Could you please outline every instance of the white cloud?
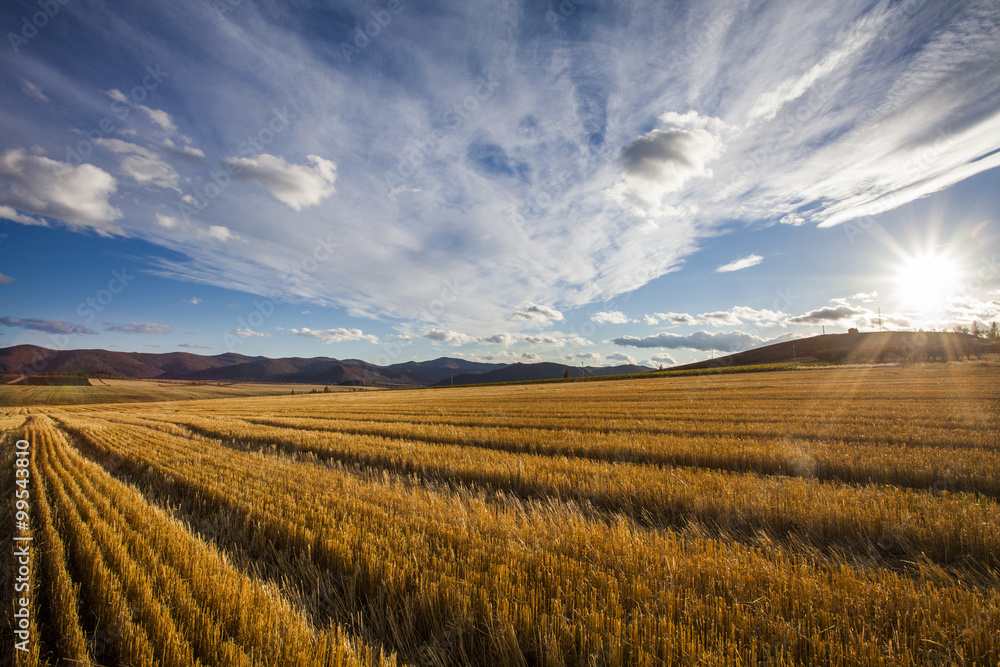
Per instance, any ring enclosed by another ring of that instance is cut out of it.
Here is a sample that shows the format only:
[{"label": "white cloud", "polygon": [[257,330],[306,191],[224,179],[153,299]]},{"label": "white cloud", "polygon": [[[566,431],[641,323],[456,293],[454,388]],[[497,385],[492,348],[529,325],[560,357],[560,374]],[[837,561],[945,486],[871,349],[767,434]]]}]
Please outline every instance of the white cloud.
[{"label": "white cloud", "polygon": [[612,353],[605,358],[612,361],[618,361],[622,362],[626,364],[637,365],[637,361],[633,356],[622,353]]},{"label": "white cloud", "polygon": [[156,220],[158,225],[166,229],[172,229],[178,227],[178,221],[176,218],[162,214],[156,214]]},{"label": "white cloud", "polygon": [[506,332],[479,338],[478,342],[508,346],[520,343],[524,344],[554,347],[575,346],[588,346],[593,345],[592,341],[576,334],[568,334],[563,332],[554,331],[541,334],[514,334]]},{"label": "white cloud", "polygon": [[13,278],[0,273],[0,284],[9,284],[17,281]]},{"label": "white cloud", "polygon": [[657,366],[669,366],[676,365],[677,362],[669,355],[665,353],[658,353],[651,357],[648,365]]},{"label": "white cloud", "polygon": [[199,298],[197,297],[193,297],[188,300],[188,304],[189,303],[193,305],[197,305],[203,301]]},{"label": "white cloud", "polygon": [[[90,164],[72,165],[40,156],[31,155],[21,148],[13,148],[0,156],[0,205],[25,213],[57,218],[75,226],[89,228],[103,235],[122,234],[122,230],[113,223],[122,216],[121,212],[109,203],[109,199],[117,189],[117,182],[110,174]],[[19,219],[4,215],[19,222],[26,221],[22,215]]]},{"label": "white cloud", "polygon": [[227,158],[223,163],[230,169],[239,170],[236,177],[264,188],[280,201],[297,211],[317,204],[334,193],[334,185],[337,177],[336,164],[316,155],[307,155],[307,161],[310,166],[287,163],[283,158],[264,153],[252,158]]},{"label": "white cloud", "polygon": [[622,324],[629,323],[630,319],[620,311],[606,311],[604,312],[598,312],[591,316],[591,321],[601,324],[607,323],[614,324]]},{"label": "white cloud", "polygon": [[164,130],[171,133],[177,130],[169,114],[164,111],[152,108],[142,105],[138,105],[138,108],[146,114],[152,122],[158,125]]},{"label": "white cloud", "polygon": [[759,310],[744,306],[737,306],[727,311],[717,311],[699,314],[698,318],[706,323],[716,326],[729,326],[749,322],[762,326],[784,326],[788,317],[786,313],[764,309]]},{"label": "white cloud", "polygon": [[105,322],[106,330],[111,331],[128,334],[161,335],[165,335],[173,333],[172,328],[168,325],[152,323],[132,322],[123,325],[119,325],[109,322]]},{"label": "white cloud", "polygon": [[844,305],[839,306],[827,307],[816,309],[801,315],[789,318],[789,322],[795,324],[804,324],[817,325],[829,323],[853,323],[857,318],[872,313],[868,309],[854,308]]},{"label": "white cloud", "polygon": [[151,149],[115,138],[97,138],[93,142],[121,156],[119,166],[124,173],[138,183],[143,184],[150,184],[179,191],[178,187],[179,175],[173,167],[163,160],[161,156]]},{"label": "white cloud", "polygon": [[19,79],[21,86],[23,92],[37,101],[43,103],[49,103],[51,101],[41,90],[37,85],[26,79]]},{"label": "white cloud", "polygon": [[482,338],[481,341],[487,343],[507,346],[512,345],[518,341],[517,337],[509,333],[500,333],[494,335]]},{"label": "white cloud", "polygon": [[707,167],[723,153],[724,145],[721,135],[726,131],[726,125],[719,118],[702,116],[693,109],[685,113],[667,112],[660,115],[658,127],[634,139],[623,148],[620,156],[623,168],[622,178],[609,192],[609,198],[627,208],[636,208],[650,214],[668,211],[671,207],[664,207],[663,197],[681,190],[689,180],[696,178],[710,178],[713,171]]},{"label": "white cloud", "polygon": [[52,334],[89,334],[96,335],[96,332],[82,325],[75,324],[70,322],[35,318],[20,318],[7,316],[0,319],[0,324],[6,326],[41,331]]},{"label": "white cloud", "polygon": [[[900,204],[997,165],[1000,154],[988,154],[1000,144],[995,9],[981,0],[970,0],[941,11],[924,2],[917,16],[907,16],[914,3],[632,3],[572,17],[585,39],[542,39],[523,49],[524,16],[497,2],[448,10],[448,23],[420,12],[407,16],[408,30],[378,44],[380,58],[365,57],[366,67],[330,68],[310,33],[273,29],[272,22],[247,19],[236,31],[229,20],[194,22],[198,42],[219,56],[211,68],[188,52],[167,53],[190,78],[145,100],[191,122],[191,131],[210,157],[196,167],[163,149],[185,182],[207,184],[219,145],[246,159],[240,144],[266,126],[273,103],[294,97],[301,112],[253,164],[259,192],[234,183],[198,215],[197,223],[167,235],[147,211],[182,217],[164,207],[163,194],[121,175],[120,206],[145,211],[124,218],[150,222],[131,232],[167,246],[188,258],[161,264],[162,274],[265,295],[316,249],[316,238],[332,233],[340,244],[335,256],[288,290],[294,299],[479,337],[547,322],[535,317],[510,319],[516,303],[553,304],[566,312],[625,293],[681,267],[684,258],[734,227],[830,223]],[[128,15],[108,26],[101,38],[117,44],[171,44],[158,33],[173,18],[157,5],[148,26]],[[81,121],[71,113],[52,121],[23,95],[14,95],[36,118],[10,104],[9,132],[35,127],[39,137],[56,137]],[[479,78],[468,74],[467,62],[483,63],[483,76],[503,79],[495,93],[455,125],[441,115],[478,89]],[[85,105],[85,81],[70,91],[38,78],[53,99],[68,100],[96,121],[107,108],[107,97]],[[336,158],[336,196],[321,196],[332,180],[287,173],[296,167],[315,173],[305,154]],[[420,83],[383,76],[379,68],[405,59],[420,68]],[[135,113],[146,146],[167,144],[142,110]],[[441,296],[444,280],[458,281],[440,317],[421,317]],[[242,240],[215,244],[196,231],[216,224]],[[3,193],[0,202],[25,220],[54,213],[13,205]],[[300,206],[293,224],[274,215],[283,205]],[[414,48],[428,38],[443,47],[430,51]],[[114,80],[134,82],[114,67]]]},{"label": "white cloud", "polygon": [[545,334],[521,334],[518,338],[522,341],[534,345],[543,345],[556,347],[571,346],[582,347],[595,345],[592,341],[576,334],[569,334],[561,332],[549,332]]},{"label": "white cloud", "polygon": [[439,343],[446,343],[457,346],[473,342],[475,338],[466,334],[454,331],[438,329],[433,329],[425,332],[423,337],[432,342]]},{"label": "white cloud", "polygon": [[[239,329],[231,330],[227,333],[243,338],[260,337],[271,337],[271,333],[263,333],[247,328],[241,328]],[[308,335],[299,332],[307,330],[291,330],[292,333],[297,333],[300,335]],[[310,336],[322,340],[325,340],[319,336]],[[311,332],[314,333],[323,333],[321,332]]]},{"label": "white cloud", "polygon": [[644,348],[689,349],[708,351],[737,352],[780,341],[782,337],[768,340],[752,334],[740,331],[726,332],[717,332],[700,331],[684,336],[666,332],[642,338],[631,336],[624,336],[610,340],[614,345]]},{"label": "white cloud", "polygon": [[201,238],[208,239],[213,239],[221,242],[225,242],[233,238],[238,238],[227,227],[220,225],[211,225],[205,229],[200,229],[196,232]]},{"label": "white cloud", "polygon": [[715,270],[720,273],[737,271],[755,266],[759,264],[763,261],[763,257],[756,254],[752,254],[719,267]]},{"label": "white cloud", "polygon": [[648,325],[653,325],[661,323],[676,325],[693,325],[699,322],[698,318],[686,313],[678,313],[672,312],[662,313],[658,313],[647,314],[643,316],[644,322]]},{"label": "white cloud", "polygon": [[48,226],[48,223],[42,218],[37,218],[21,214],[12,207],[0,205],[0,218],[6,219],[26,225],[41,226]]},{"label": "white cloud", "polygon": [[559,321],[563,320],[562,312],[550,307],[529,302],[525,302],[512,314],[512,318],[517,319],[542,322]]},{"label": "white cloud", "polygon": [[307,328],[288,329],[288,331],[296,335],[317,339],[325,343],[336,343],[363,340],[375,344],[379,343],[376,335],[365,334],[359,329],[351,329],[341,328],[321,330],[314,330]]},{"label": "white cloud", "polygon": [[603,359],[601,354],[594,352],[579,352],[565,355],[564,359],[571,362],[582,361],[600,363]]},{"label": "white cloud", "polygon": [[170,133],[174,133],[176,128],[169,114],[162,110],[156,109],[140,104],[132,100],[118,89],[112,89],[105,92],[109,97],[118,102],[123,103],[140,110],[154,123],[164,130]]}]

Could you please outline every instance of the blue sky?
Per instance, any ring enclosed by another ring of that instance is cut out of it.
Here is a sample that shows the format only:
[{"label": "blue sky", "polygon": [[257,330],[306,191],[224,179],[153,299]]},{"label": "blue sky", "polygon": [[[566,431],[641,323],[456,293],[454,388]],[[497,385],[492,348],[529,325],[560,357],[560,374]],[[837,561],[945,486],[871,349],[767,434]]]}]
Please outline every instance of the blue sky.
[{"label": "blue sky", "polygon": [[4,2],[0,16],[0,315],[0,345],[31,343],[50,347],[359,358],[381,364],[446,355],[497,361],[552,360],[597,365],[637,362],[671,365],[791,337],[878,327],[941,328],[1000,319],[1000,11],[995,2],[589,2],[290,2],[184,0],[164,2]]}]

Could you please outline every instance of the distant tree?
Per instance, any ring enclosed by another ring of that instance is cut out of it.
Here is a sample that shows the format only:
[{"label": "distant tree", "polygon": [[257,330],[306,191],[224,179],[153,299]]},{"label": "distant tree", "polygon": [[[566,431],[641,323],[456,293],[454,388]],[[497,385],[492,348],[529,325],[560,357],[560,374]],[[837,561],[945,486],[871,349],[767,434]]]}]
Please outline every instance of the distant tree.
[{"label": "distant tree", "polygon": [[568,369],[567,368],[564,372],[563,377],[564,379],[568,379],[570,378],[570,374]]},{"label": "distant tree", "polygon": [[292,390],[291,391],[291,395],[295,395],[295,393],[294,389]]},{"label": "distant tree", "polygon": [[325,386],[323,392],[325,393],[329,393],[330,391],[330,390],[329,386]]},{"label": "distant tree", "polygon": [[978,321],[973,321],[972,326],[970,332],[974,337],[978,338],[982,338],[984,335],[984,329],[980,327]]},{"label": "distant tree", "polygon": [[968,334],[971,332],[967,326],[958,324],[953,329],[953,333],[961,333]]},{"label": "distant tree", "polygon": [[996,342],[1000,341],[1000,328],[998,328],[997,321],[994,320],[986,334],[987,338],[992,341]]},{"label": "distant tree", "polygon": [[312,394],[318,393],[317,392],[317,391],[314,387],[310,392]]}]

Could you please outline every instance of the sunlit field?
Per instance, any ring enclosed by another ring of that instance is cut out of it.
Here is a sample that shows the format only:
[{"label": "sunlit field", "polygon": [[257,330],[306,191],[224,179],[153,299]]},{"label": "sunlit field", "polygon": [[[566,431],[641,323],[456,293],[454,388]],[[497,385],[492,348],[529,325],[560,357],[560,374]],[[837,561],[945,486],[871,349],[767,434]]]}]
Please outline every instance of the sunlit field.
[{"label": "sunlit field", "polygon": [[1000,386],[996,366],[968,362],[893,368],[856,368],[614,381],[275,396],[136,404],[9,407],[3,409],[3,504],[14,505],[15,440],[30,442],[30,515],[35,557],[30,579],[30,614],[39,634],[17,664],[182,665],[495,665],[1000,664]]},{"label": "sunlit field", "polygon": [[347,391],[358,389],[358,387],[264,383],[241,383],[217,382],[195,383],[189,382],[116,379],[91,379],[91,386],[38,386],[0,385],[0,407],[39,405],[53,405],[164,401],[238,397],[258,397],[296,393]]}]

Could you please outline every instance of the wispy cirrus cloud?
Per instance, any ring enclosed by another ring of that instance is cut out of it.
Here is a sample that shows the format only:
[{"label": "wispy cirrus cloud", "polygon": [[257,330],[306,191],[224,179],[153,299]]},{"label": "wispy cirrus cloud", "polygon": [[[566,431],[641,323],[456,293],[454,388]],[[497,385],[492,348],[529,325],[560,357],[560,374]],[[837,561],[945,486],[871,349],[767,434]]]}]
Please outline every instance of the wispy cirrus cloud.
[{"label": "wispy cirrus cloud", "polygon": [[720,266],[715,271],[721,273],[738,271],[755,266],[761,263],[764,259],[761,255],[753,254],[749,255]]},{"label": "wispy cirrus cloud", "polygon": [[[413,5],[392,24],[393,38],[374,41],[353,63],[330,54],[329,35],[349,35],[371,9],[347,4],[335,15],[302,3],[242,6],[224,17],[203,1],[181,0],[171,5],[127,5],[116,10],[64,7],[77,24],[73,48],[56,46],[37,56],[37,69],[7,75],[14,89],[29,79],[50,102],[39,115],[40,97],[29,92],[12,96],[0,134],[0,216],[26,225],[60,220],[78,229],[140,238],[178,253],[154,267],[159,275],[263,295],[279,288],[291,298],[340,309],[348,314],[483,337],[505,328],[530,330],[684,268],[683,260],[730,228],[831,226],[906,203],[1000,164],[998,9],[988,0],[955,3],[787,2],[611,5],[598,12],[578,12],[553,33],[537,4],[472,2],[434,10]],[[78,166],[61,160],[104,116],[115,122],[114,149],[93,151]],[[139,100],[129,100],[138,61],[170,62],[173,76]],[[289,285],[288,270],[315,256],[316,240],[330,233],[338,239],[337,255]],[[268,126],[277,100],[300,110],[281,134]],[[422,315],[441,294],[444,279],[463,285],[434,319]],[[205,205],[183,217],[174,186]],[[131,110],[126,120],[109,111],[109,102]],[[52,158],[27,152],[34,143],[44,144]],[[118,44],[122,54],[107,55],[105,44]]]},{"label": "wispy cirrus cloud", "polygon": [[736,352],[799,337],[796,333],[787,334],[771,339],[766,339],[756,335],[742,331],[718,332],[699,331],[686,335],[663,333],[645,337],[625,336],[613,339],[609,341],[615,345],[642,348],[687,349],[691,350]]},{"label": "wispy cirrus cloud", "polygon": [[105,322],[106,330],[121,333],[130,334],[153,335],[167,335],[173,333],[172,327],[168,325],[154,323],[134,322],[119,325],[111,322]]},{"label": "wispy cirrus cloud", "polygon": [[[229,330],[228,333],[242,338],[262,337],[267,338],[271,337],[271,333],[260,332],[247,328],[238,328],[240,329]],[[297,333],[297,331],[293,331],[293,333]],[[320,336],[314,336],[318,338]]]},{"label": "wispy cirrus cloud", "polygon": [[376,335],[364,334],[362,330],[358,329],[337,328],[321,330],[314,330],[307,328],[297,328],[287,330],[291,333],[296,335],[315,339],[327,343],[337,343],[353,341],[366,341],[373,344],[378,344],[378,339]]},{"label": "wispy cirrus cloud", "polygon": [[277,199],[298,212],[303,208],[316,205],[333,193],[336,180],[336,165],[331,161],[316,155],[307,155],[307,165],[289,164],[283,158],[265,153],[251,158],[234,157],[224,160],[224,164],[236,173],[237,178],[263,187]]},{"label": "wispy cirrus cloud", "polygon": [[0,324],[5,326],[40,331],[52,334],[88,334],[95,335],[98,333],[85,326],[69,322],[55,320],[35,318],[20,318],[7,316],[0,319]]}]

